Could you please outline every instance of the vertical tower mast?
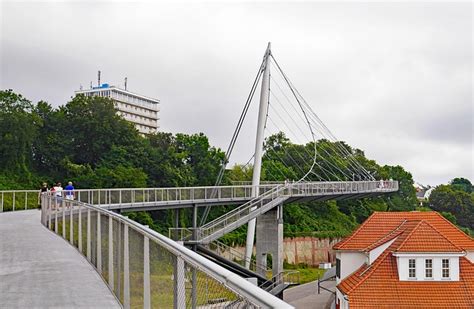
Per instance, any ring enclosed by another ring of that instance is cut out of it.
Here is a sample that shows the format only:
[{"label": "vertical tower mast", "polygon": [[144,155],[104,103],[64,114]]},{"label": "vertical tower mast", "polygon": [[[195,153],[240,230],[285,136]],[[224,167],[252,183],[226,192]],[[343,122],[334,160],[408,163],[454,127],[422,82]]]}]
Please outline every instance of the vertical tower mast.
[{"label": "vertical tower mast", "polygon": [[[268,111],[269,91],[269,72],[270,74],[269,62],[271,51],[271,43],[269,42],[264,58],[265,60],[265,64],[263,68],[263,74],[261,88],[259,111],[257,127],[255,150],[252,183],[252,197],[254,198],[259,195],[259,190],[261,170],[264,136],[264,128]],[[247,235],[245,257],[245,267],[249,269],[252,251],[254,242],[255,234],[256,219],[249,221]]]}]

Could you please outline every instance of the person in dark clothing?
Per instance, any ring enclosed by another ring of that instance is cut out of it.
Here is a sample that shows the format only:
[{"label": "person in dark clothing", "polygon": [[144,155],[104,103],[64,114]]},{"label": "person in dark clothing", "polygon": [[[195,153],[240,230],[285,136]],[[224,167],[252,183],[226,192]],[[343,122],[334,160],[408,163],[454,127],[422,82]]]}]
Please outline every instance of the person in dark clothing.
[{"label": "person in dark clothing", "polygon": [[41,209],[41,195],[46,194],[47,194],[48,191],[49,193],[49,187],[48,189],[47,183],[44,182],[41,187],[38,195],[38,209]]}]

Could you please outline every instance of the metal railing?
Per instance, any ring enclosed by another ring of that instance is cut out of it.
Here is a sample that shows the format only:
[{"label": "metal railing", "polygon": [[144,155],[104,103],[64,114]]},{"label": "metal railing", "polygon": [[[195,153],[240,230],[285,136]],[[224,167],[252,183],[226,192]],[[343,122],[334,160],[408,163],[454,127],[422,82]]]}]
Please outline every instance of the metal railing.
[{"label": "metal railing", "polygon": [[300,280],[300,272],[295,270],[283,270],[283,271],[274,276],[268,280],[267,281],[267,282],[262,285],[262,288],[270,293],[275,288],[282,284],[290,285],[299,284]]},{"label": "metal railing", "polygon": [[[299,271],[295,270],[285,270],[272,277],[268,278],[266,281],[258,286],[269,292],[279,285],[284,284],[292,285],[299,284],[300,280],[300,275]],[[242,266],[245,267],[245,261],[247,260],[244,253],[236,250],[234,248],[216,240],[208,244],[208,248],[213,251],[217,254]],[[260,274],[263,273],[266,275],[272,272],[272,267],[264,267],[257,265],[256,261],[250,258],[249,263],[249,269]]]},{"label": "metal railing", "polygon": [[[186,202],[199,201],[203,202],[215,200],[227,201],[251,199],[252,195],[252,186],[248,185],[244,186],[225,186],[181,187],[159,188],[128,188],[106,189],[99,189],[75,190],[77,200],[91,204],[102,206],[102,205],[125,204],[139,204],[154,203],[165,204],[180,202]],[[261,185],[258,192],[261,194],[274,188],[274,185]]]},{"label": "metal railing", "polygon": [[0,212],[22,210],[38,208],[40,204],[40,197],[39,190],[7,190],[3,191],[0,191]]},{"label": "metal railing", "polygon": [[166,237],[125,217],[102,208],[75,200],[67,200],[49,193],[42,196],[41,223],[62,237],[79,250],[96,269],[108,284],[110,289],[125,308],[138,307],[149,308],[153,307],[178,308],[293,308],[267,292],[257,288],[249,282]]},{"label": "metal railing", "polygon": [[267,191],[253,199],[200,227],[196,228],[170,228],[171,232],[177,235],[181,235],[183,241],[192,241],[200,243],[208,243],[235,229],[287,199],[296,196],[316,196],[333,195],[356,194],[384,192],[392,192],[398,190],[398,181],[386,181],[383,183],[379,181],[361,181],[359,182],[299,182],[274,185],[272,189]]},{"label": "metal railing", "polygon": [[[122,205],[138,206],[151,203],[163,205],[181,203],[216,201],[243,201],[252,199],[252,185],[234,185],[230,186],[177,187],[165,188],[127,188],[105,189],[78,189],[73,192],[75,200],[99,206]],[[270,183],[260,185],[258,190],[261,195],[273,190],[278,186],[284,186],[285,190],[281,192],[281,196],[311,196],[333,194],[349,194],[375,192],[392,192],[398,190],[398,181],[358,181],[356,182],[289,182],[276,184]],[[5,211],[36,208],[39,204],[39,190],[9,190],[0,192],[0,212]],[[63,190],[61,194],[62,198],[66,196],[67,191]]]},{"label": "metal railing", "polygon": [[[264,207],[269,208],[270,203],[274,202],[277,198],[281,198],[280,190],[281,192],[285,187],[281,185],[277,185],[271,190],[264,193],[236,208],[202,226],[198,228],[170,228],[171,233],[185,236],[180,240],[185,241],[194,241],[200,243],[208,243],[216,239],[246,223],[257,215]],[[285,199],[284,198],[278,201],[275,205],[280,203]]]}]

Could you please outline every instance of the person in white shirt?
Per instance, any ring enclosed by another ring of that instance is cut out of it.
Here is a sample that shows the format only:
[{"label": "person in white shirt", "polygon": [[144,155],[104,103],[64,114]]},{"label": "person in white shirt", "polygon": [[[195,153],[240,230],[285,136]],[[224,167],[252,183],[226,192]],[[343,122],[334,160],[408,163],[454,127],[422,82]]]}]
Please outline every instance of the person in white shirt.
[{"label": "person in white shirt", "polygon": [[62,195],[63,189],[60,182],[58,182],[53,188],[54,193],[56,198],[56,203],[57,201],[58,206],[61,206],[62,200]]}]

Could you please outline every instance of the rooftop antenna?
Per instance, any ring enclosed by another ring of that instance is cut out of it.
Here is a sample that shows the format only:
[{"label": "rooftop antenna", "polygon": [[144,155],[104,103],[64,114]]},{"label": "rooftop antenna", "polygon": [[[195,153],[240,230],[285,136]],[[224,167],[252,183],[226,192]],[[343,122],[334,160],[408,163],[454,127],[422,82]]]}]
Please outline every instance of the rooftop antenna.
[{"label": "rooftop antenna", "polygon": [[127,77],[125,77],[124,82],[124,87],[126,91],[127,89]]},{"label": "rooftop antenna", "polygon": [[101,72],[99,69],[98,74],[98,87],[100,87],[101,83],[100,85]]},{"label": "rooftop antenna", "polygon": [[93,87],[93,84],[91,80],[90,82],[90,89],[94,88]]}]

